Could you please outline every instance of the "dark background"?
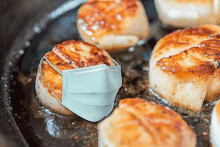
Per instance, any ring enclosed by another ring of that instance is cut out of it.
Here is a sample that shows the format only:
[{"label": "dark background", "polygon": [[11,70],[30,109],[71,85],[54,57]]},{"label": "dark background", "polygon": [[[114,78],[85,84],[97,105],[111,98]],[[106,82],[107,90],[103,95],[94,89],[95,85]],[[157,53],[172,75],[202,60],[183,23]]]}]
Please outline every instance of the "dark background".
[{"label": "dark background", "polygon": [[[37,15],[42,11],[43,11],[52,7],[55,5],[58,5],[64,1],[65,0],[56,0],[56,4],[54,0],[0,0],[0,77],[2,77],[2,71],[4,70],[3,67],[5,59],[4,58],[9,51],[10,47],[12,43],[15,39],[17,35],[21,33],[22,29],[30,21]],[[19,147],[19,146],[23,147],[28,145],[26,143],[22,138],[20,133],[17,128],[13,124],[14,122],[7,112],[7,109],[3,99],[1,100],[0,101],[0,111],[1,109],[0,116],[0,145],[1,147],[8,146],[14,146]],[[1,89],[3,85],[1,81],[0,85]],[[0,92],[0,99],[2,98],[2,94]]]}]

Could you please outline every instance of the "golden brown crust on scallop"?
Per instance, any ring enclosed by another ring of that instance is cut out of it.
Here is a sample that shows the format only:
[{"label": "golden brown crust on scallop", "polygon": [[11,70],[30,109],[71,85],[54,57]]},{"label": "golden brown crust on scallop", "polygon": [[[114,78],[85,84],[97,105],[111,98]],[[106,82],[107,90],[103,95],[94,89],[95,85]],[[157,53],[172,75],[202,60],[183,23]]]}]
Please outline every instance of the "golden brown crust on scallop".
[{"label": "golden brown crust on scallop", "polygon": [[[205,77],[207,78],[207,76],[212,75],[212,76],[220,73],[220,64],[219,66],[220,58],[220,48],[218,48],[219,50],[208,47],[202,46],[198,47],[193,47],[184,51],[180,52],[179,54],[168,57],[163,58],[158,61],[157,64],[164,72],[171,72],[176,75],[182,77],[195,75]],[[205,42],[210,43],[214,40],[209,40],[211,41],[207,41]],[[211,46],[213,45],[208,45]]]},{"label": "golden brown crust on scallop", "polygon": [[[109,142],[115,146],[131,146],[135,145],[142,146],[147,146],[154,147],[152,146],[168,147],[166,146],[173,147],[184,147],[182,146],[194,147],[196,144],[196,136],[192,130],[187,124],[181,117],[180,115],[169,108],[161,105],[157,105],[153,102],[147,102],[146,100],[138,98],[127,98],[120,101],[119,106],[112,114],[109,118],[100,123],[98,127],[102,134],[104,134],[102,139],[104,143]],[[117,139],[111,137],[113,134],[117,136]]]},{"label": "golden brown crust on scallop", "polygon": [[[199,76],[207,77],[207,75],[214,75],[219,74],[220,70],[219,69],[220,63],[219,65],[220,59],[220,37],[219,35],[220,29],[216,30],[217,31],[213,30],[213,26],[209,25],[205,26],[190,28],[179,31],[174,32],[164,37],[160,43],[161,43],[157,49],[155,53],[168,51],[172,48],[178,47],[182,45],[185,46],[186,50],[180,52],[172,56],[162,58],[157,61],[156,65],[161,67],[162,70],[166,72],[171,72],[182,77],[188,76],[193,74]],[[202,38],[203,36],[207,37],[195,47],[193,45],[190,49],[191,44],[195,39]]]},{"label": "golden brown crust on scallop", "polygon": [[131,1],[129,0],[114,0],[110,1],[102,0],[90,0],[85,3],[80,7],[78,11],[77,24],[77,28],[81,37],[84,41],[92,44],[104,50],[112,51],[116,51],[131,47],[136,45],[140,39],[145,39],[149,36],[150,30],[149,24],[145,10],[140,0]]},{"label": "golden brown crust on scallop", "polygon": [[[160,146],[167,146],[172,147],[183,146],[182,143],[187,140],[184,140],[184,135],[185,135],[189,135],[192,140],[191,139],[193,145],[193,142],[195,145],[196,136],[189,126],[188,128],[187,123],[182,119],[180,115],[169,108],[161,105],[157,105],[153,102],[148,102],[145,100],[139,98],[136,98],[132,99],[125,99],[119,102],[119,108],[125,109],[137,117],[144,125],[148,125],[154,129],[151,129],[151,130],[155,136],[156,140],[160,143],[156,143]],[[187,133],[185,134],[185,130]]]},{"label": "golden brown crust on scallop", "polygon": [[[101,50],[94,46],[84,42],[80,41],[69,40],[62,43],[54,47],[52,51],[48,52],[45,56],[51,63],[53,65],[61,72],[64,70],[79,68],[92,66],[94,65],[105,64],[109,66],[115,65],[108,53],[105,51]],[[48,85],[61,101],[62,101],[62,75],[61,75],[56,71],[45,61],[43,61],[42,66],[42,73]],[[44,88],[47,89],[48,93],[52,96],[52,93],[47,86],[43,80],[42,76],[40,73],[39,68],[38,71],[39,79]]]},{"label": "golden brown crust on scallop", "polygon": [[[91,0],[82,5],[78,12],[78,25],[84,29],[84,35],[90,36],[90,32],[92,33],[95,38],[99,38],[106,34],[110,33],[117,34],[121,34],[121,31],[125,29],[126,22],[127,23],[131,23],[126,19],[134,19],[135,16],[138,8],[138,4],[136,4],[140,1],[132,0],[124,0],[104,1]],[[98,27],[99,29],[96,28]]]},{"label": "golden brown crust on scallop", "polygon": [[162,54],[172,48],[186,47],[184,48],[192,47],[194,44],[198,39],[204,41],[202,40],[210,39],[209,35],[210,36],[213,36],[220,32],[220,28],[218,26],[212,25],[203,25],[205,26],[197,27],[187,28],[182,30],[178,30],[165,36],[165,37],[158,42],[157,50],[155,52],[155,58],[161,54]]}]

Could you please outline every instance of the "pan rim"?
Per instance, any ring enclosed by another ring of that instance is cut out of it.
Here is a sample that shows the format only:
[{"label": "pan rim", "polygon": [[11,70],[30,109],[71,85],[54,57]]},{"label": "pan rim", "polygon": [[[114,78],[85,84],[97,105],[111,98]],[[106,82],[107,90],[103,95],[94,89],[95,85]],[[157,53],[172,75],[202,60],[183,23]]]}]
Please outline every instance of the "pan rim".
[{"label": "pan rim", "polygon": [[[1,68],[2,72],[0,72],[0,76],[2,79],[2,83],[0,87],[1,88],[0,93],[0,97],[2,100],[1,99],[0,103],[3,107],[1,109],[5,118],[0,121],[3,125],[2,124],[3,127],[7,126],[3,123],[6,123],[11,126],[9,131],[8,129],[8,133],[10,136],[7,135],[6,137],[12,137],[8,139],[14,138],[16,139],[15,144],[16,142],[16,146],[29,146],[26,140],[20,130],[17,124],[10,108],[11,107],[10,96],[10,84],[12,80],[10,78],[11,73],[16,71],[13,68],[23,56],[28,49],[27,45],[25,43],[34,38],[37,34],[35,30],[36,26],[40,29],[45,29],[48,24],[55,19],[71,10],[72,9],[74,9],[86,1],[84,0],[75,0],[73,1],[69,1],[59,2],[48,10],[44,10],[35,17],[32,19],[30,19],[22,29],[15,39],[12,41],[11,46],[7,49],[7,53],[3,56],[4,59]],[[24,53],[20,54],[18,53],[22,49]],[[16,58],[15,59],[15,54],[17,54]],[[1,134],[4,135],[4,133]]]}]

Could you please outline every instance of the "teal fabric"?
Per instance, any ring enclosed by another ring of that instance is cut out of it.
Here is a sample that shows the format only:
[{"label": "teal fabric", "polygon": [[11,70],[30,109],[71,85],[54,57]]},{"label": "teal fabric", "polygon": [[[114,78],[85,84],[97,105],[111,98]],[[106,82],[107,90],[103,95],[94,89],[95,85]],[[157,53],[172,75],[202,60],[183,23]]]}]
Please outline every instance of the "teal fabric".
[{"label": "teal fabric", "polygon": [[75,93],[109,93],[121,87],[121,82],[119,82],[121,78],[121,69],[117,66],[111,66],[101,65],[99,66],[95,66],[92,68],[81,68],[74,70],[69,70],[63,71],[62,76],[63,74],[64,79],[63,81],[65,85],[65,88],[66,92]]},{"label": "teal fabric", "polygon": [[[43,58],[59,73],[63,76],[62,95],[62,100],[61,104],[71,111],[83,118],[90,121],[95,122],[100,120],[109,115],[113,108],[116,95],[120,87],[122,86],[121,67],[117,62],[113,60],[116,64],[116,66],[108,66],[104,64],[88,67],[68,70],[64,70],[61,72],[54,67],[49,61],[46,57],[43,57],[40,64],[40,71],[42,71],[42,64]],[[53,95],[59,100],[55,94]]]}]

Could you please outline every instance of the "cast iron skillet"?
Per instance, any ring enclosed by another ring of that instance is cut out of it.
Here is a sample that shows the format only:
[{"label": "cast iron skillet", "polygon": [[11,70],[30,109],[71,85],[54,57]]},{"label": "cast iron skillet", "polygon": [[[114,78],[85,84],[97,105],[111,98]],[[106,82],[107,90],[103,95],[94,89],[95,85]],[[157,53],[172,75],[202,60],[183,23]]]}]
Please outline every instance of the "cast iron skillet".
[{"label": "cast iron skillet", "polygon": [[[0,14],[1,18],[0,27],[1,32],[0,39],[1,60],[0,61],[0,78],[1,82],[0,89],[0,128],[0,139],[2,135],[7,146],[97,146],[97,134],[96,123],[90,123],[78,117],[67,117],[54,114],[43,107],[39,102],[34,89],[34,85],[37,67],[40,59],[45,53],[49,51],[57,44],[69,39],[80,40],[77,30],[76,25],[77,10],[83,2],[82,0],[67,1],[57,1],[47,0],[33,3],[27,0],[0,2],[1,6]],[[159,104],[165,105],[170,107],[179,113],[195,132],[197,136],[197,147],[209,147],[209,136],[210,114],[213,107],[213,103],[205,103],[202,108],[202,111],[198,114],[177,107],[173,107],[163,101],[151,93],[148,89],[148,63],[152,49],[157,41],[165,35],[172,31],[163,28],[158,20],[153,0],[146,0],[142,2],[145,6],[152,31],[148,40],[139,42],[137,46],[129,48],[127,52],[123,53],[110,53],[122,67],[123,85],[116,98],[115,105],[117,107],[119,100],[128,97],[141,97]]]}]

